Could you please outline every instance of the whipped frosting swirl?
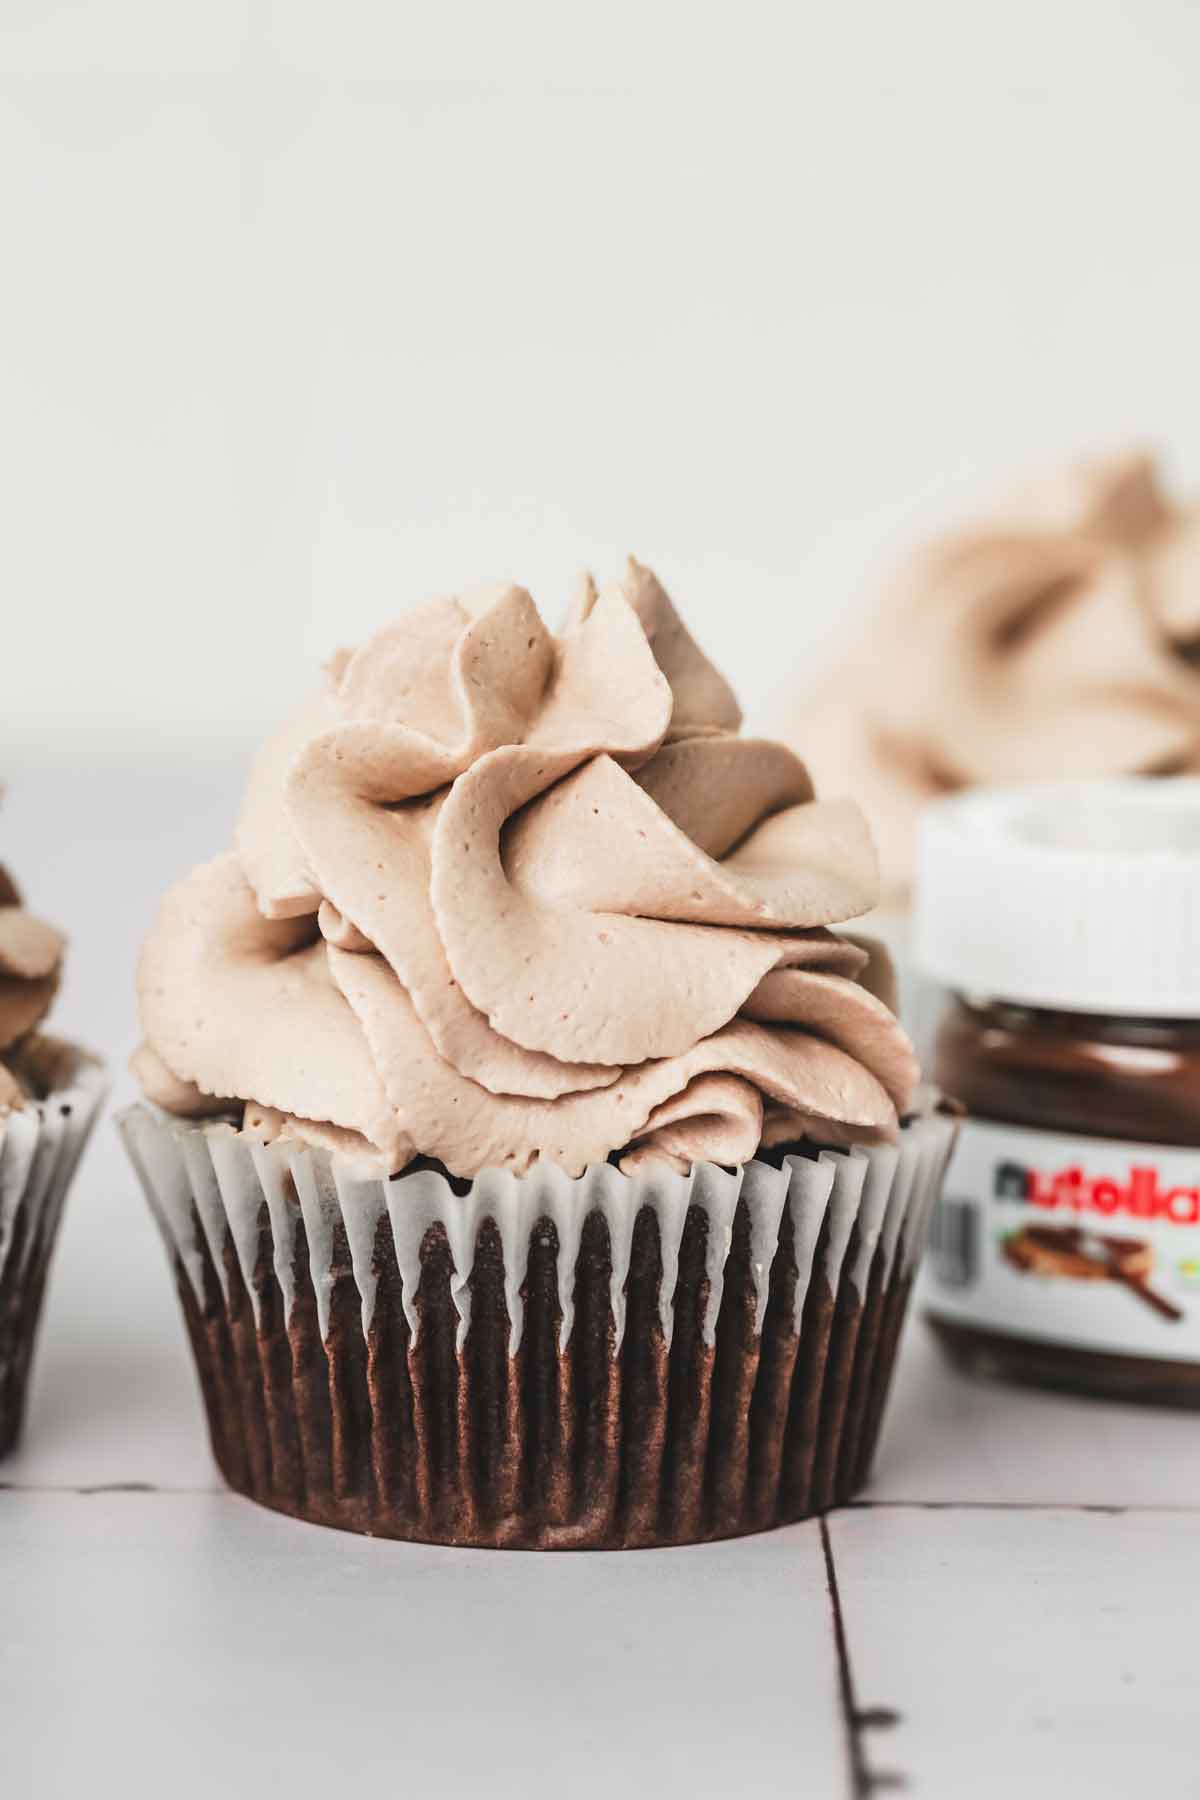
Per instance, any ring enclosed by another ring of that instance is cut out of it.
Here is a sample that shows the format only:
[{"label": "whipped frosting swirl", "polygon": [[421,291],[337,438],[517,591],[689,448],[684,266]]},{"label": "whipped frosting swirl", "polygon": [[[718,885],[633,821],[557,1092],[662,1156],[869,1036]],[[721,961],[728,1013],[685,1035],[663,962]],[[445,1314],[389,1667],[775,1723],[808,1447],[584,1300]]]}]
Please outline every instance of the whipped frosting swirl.
[{"label": "whipped frosting swirl", "polygon": [[574,1174],[616,1152],[627,1172],[654,1158],[684,1170],[701,1159],[735,1166],[766,1146],[814,1135],[833,1143],[892,1136],[917,1080],[913,1052],[888,1007],[866,985],[864,950],[828,928],[873,906],[879,876],[871,837],[852,803],[817,801],[803,764],[783,745],[739,737],[740,713],[729,687],[696,646],[654,575],[631,560],[622,582],[601,594],[587,581],[561,635],[550,634],[525,590],[509,586],[425,606],[329,666],[326,683],[265,746],[253,770],[232,850],[195,871],[168,895],[143,951],[138,984],[145,1041],[133,1064],[150,1098],[189,1116],[243,1104],[246,1128],[372,1153],[394,1171],[422,1155],[467,1178],[490,1166],[521,1173],[543,1158]]},{"label": "whipped frosting swirl", "polygon": [[885,901],[903,902],[911,878],[918,816],[929,799],[976,784],[1086,776],[1196,772],[1200,767],[1200,507],[1179,507],[1165,494],[1151,456],[1130,453],[1070,464],[1008,496],[970,528],[948,534],[919,551],[899,574],[824,685],[825,697],[796,710],[792,731],[823,787],[852,791],[864,807],[880,846]]},{"label": "whipped frosting swirl", "polygon": [[0,866],[0,1129],[4,1116],[47,1088],[37,1029],[50,1009],[58,988],[65,945],[64,937],[54,928],[24,909],[17,886]]}]

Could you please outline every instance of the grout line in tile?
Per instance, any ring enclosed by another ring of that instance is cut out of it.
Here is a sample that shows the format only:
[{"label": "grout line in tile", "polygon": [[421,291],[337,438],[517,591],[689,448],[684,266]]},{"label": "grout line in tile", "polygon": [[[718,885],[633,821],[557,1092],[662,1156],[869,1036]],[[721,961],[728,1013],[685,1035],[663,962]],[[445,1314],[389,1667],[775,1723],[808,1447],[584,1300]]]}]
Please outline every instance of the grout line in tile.
[{"label": "grout line in tile", "polygon": [[227,1491],[217,1487],[176,1487],[135,1480],[87,1484],[25,1483],[13,1481],[0,1481],[0,1498],[7,1494],[30,1495],[73,1495],[85,1497],[119,1495],[157,1495],[165,1497],[217,1494]]},{"label": "grout line in tile", "polygon": [[873,1770],[868,1760],[864,1740],[865,1730],[891,1727],[899,1723],[900,1715],[890,1707],[861,1708],[858,1702],[838,1584],[832,1543],[827,1519],[822,1517],[818,1520],[825,1567],[838,1669],[841,1708],[849,1762],[851,1800],[868,1800],[879,1791],[903,1788],[906,1784],[905,1777],[893,1771]]},{"label": "grout line in tile", "polygon": [[[1200,1504],[1156,1502],[1152,1503],[1113,1503],[1066,1501],[1018,1501],[890,1499],[867,1499],[846,1502],[838,1511],[879,1512],[914,1510],[941,1512],[1017,1512],[1038,1513],[1064,1512],[1088,1515],[1200,1515]],[[144,1494],[193,1496],[203,1494],[220,1494],[230,1491],[220,1485],[204,1486],[178,1486],[135,1479],[92,1483],[0,1481],[0,1493],[97,1495]]]},{"label": "grout line in tile", "polygon": [[1005,1512],[1070,1512],[1119,1516],[1129,1514],[1200,1514],[1200,1505],[1181,1503],[1113,1503],[1058,1501],[969,1501],[908,1499],[886,1500],[861,1499],[846,1503],[842,1511],[884,1511],[907,1510]]}]

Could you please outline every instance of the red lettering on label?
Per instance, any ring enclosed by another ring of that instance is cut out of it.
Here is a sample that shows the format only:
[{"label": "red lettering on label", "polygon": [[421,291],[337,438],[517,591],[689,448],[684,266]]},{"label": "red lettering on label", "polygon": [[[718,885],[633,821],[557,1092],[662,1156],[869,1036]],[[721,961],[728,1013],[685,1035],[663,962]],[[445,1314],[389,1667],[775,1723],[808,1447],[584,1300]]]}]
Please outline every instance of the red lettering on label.
[{"label": "red lettering on label", "polygon": [[[1160,1188],[1156,1169],[1144,1165],[1133,1168],[1125,1184],[1111,1177],[1087,1177],[1077,1164],[1051,1173],[1031,1168],[1019,1169],[1010,1163],[997,1170],[995,1188],[997,1198],[1020,1199],[1039,1208],[1077,1213],[1096,1213],[1106,1217],[1124,1215],[1145,1221],[1159,1220],[1185,1226],[1200,1225],[1200,1187]],[[1023,1193],[1013,1180],[1024,1176]]]}]

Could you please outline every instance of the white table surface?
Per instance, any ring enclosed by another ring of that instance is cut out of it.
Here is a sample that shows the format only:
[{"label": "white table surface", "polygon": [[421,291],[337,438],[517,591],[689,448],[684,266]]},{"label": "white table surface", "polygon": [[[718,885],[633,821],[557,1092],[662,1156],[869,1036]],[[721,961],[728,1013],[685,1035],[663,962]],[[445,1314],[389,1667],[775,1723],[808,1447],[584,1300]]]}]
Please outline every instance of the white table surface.
[{"label": "white table surface", "polygon": [[[0,1790],[21,1800],[88,1792],[237,1799],[276,1788],[296,1800],[323,1799],[367,1778],[389,1793],[522,1795],[861,1796],[897,1788],[922,1797],[1200,1795],[1191,1585],[1200,1562],[1200,1419],[981,1385],[949,1371],[917,1321],[910,1325],[873,1483],[864,1503],[828,1519],[739,1542],[674,1551],[554,1556],[452,1551],[359,1539],[279,1518],[222,1491],[207,1451],[199,1401],[165,1260],[108,1118],[103,1120],[72,1194],[45,1319],[24,1446],[0,1466]],[[0,850],[41,910],[72,928],[72,961],[57,1021],[122,1064],[136,1037],[130,990],[136,943],[166,880],[226,841],[238,779],[231,769],[106,770],[10,771]]]}]

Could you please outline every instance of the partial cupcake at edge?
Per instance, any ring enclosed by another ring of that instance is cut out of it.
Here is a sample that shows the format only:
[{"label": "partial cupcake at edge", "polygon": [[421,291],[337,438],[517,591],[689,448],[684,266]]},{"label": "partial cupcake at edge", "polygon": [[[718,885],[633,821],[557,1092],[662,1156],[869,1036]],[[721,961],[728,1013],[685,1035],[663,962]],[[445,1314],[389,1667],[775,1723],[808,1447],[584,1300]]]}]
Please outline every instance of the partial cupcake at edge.
[{"label": "partial cupcake at edge", "polygon": [[0,1457],[15,1446],[21,1431],[32,1359],[49,1270],[68,1189],[106,1088],[101,1064],[86,1051],[48,1034],[43,1028],[59,987],[65,954],[64,935],[25,908],[15,883],[0,865]]},{"label": "partial cupcake at edge", "polygon": [[631,561],[622,580],[599,594],[589,580],[557,636],[518,586],[422,606],[327,667],[322,684],[268,743],[254,766],[232,846],[168,893],[141,957],[139,995],[145,1041],[133,1064],[149,1102],[122,1115],[122,1131],[174,1268],[218,1462],[230,1486],[284,1512],[357,1531],[467,1545],[624,1548],[728,1536],[803,1517],[851,1496],[867,1478],[915,1265],[954,1134],[888,1004],[885,961],[834,928],[875,906],[877,854],[855,804],[817,800],[802,761],[783,745],[739,736],[739,706],[650,571]]},{"label": "partial cupcake at edge", "polygon": [[905,561],[832,668],[815,706],[809,676],[789,731],[825,790],[854,793],[880,843],[884,910],[901,915],[910,903],[920,816],[933,799],[977,785],[1121,774],[1165,775],[1200,772],[1200,506],[1172,499],[1150,454],[1130,451],[1070,462],[1005,494],[972,523],[934,539]]}]

